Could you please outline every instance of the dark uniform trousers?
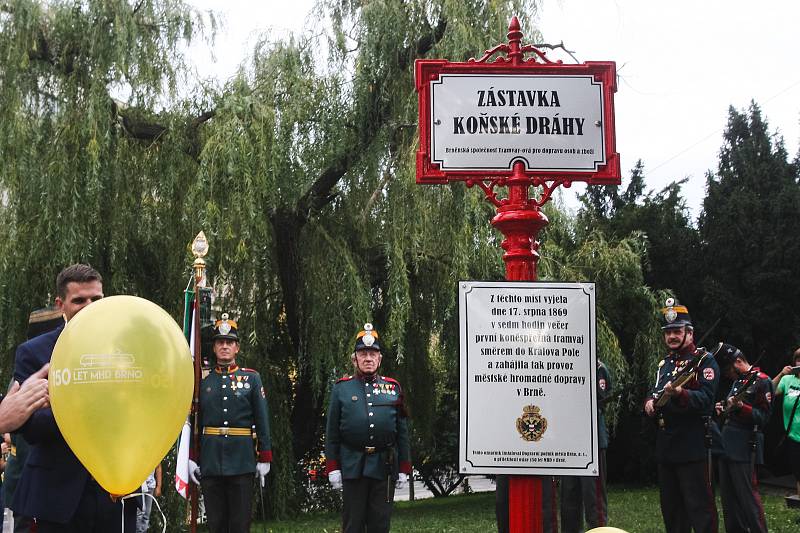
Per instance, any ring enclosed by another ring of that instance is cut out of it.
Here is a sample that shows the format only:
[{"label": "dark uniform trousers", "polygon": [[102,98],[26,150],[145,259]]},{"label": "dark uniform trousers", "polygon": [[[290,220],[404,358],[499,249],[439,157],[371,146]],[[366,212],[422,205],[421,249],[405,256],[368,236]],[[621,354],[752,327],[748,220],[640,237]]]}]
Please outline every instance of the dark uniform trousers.
[{"label": "dark uniform trousers", "polygon": [[79,502],[73,518],[69,524],[64,524],[40,520],[36,521],[36,533],[106,533],[110,531],[121,531],[123,508],[124,506],[124,531],[127,533],[136,531],[137,498],[129,498],[122,501],[122,503],[112,501],[108,493],[93,480],[89,480]]},{"label": "dark uniform trousers", "polygon": [[390,525],[394,487],[388,488],[392,491],[387,503],[387,478],[379,479],[363,477],[356,479],[343,479],[343,533],[389,533]]},{"label": "dark uniform trousers", "polygon": [[661,507],[666,533],[716,533],[718,525],[716,509],[710,483],[708,479],[708,469],[706,460],[683,463],[658,463],[658,469]]},{"label": "dark uniform trousers", "polygon": [[252,473],[240,474],[242,475],[216,476],[202,476],[201,484],[208,523],[208,530],[215,533],[245,533],[250,531],[252,511],[253,482],[254,478]]},{"label": "dark uniform trousers", "polygon": [[[765,516],[758,489],[758,483],[755,469],[749,463],[734,462],[724,458],[721,460],[720,477],[721,496],[724,510],[725,533],[766,533],[767,529]],[[753,502],[748,505],[742,502]]]}]

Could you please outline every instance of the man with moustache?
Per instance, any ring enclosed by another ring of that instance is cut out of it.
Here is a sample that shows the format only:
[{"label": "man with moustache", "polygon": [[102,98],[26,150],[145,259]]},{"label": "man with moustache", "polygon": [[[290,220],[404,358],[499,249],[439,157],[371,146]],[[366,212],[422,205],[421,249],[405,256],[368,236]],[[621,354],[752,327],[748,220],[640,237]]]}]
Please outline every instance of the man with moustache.
[{"label": "man with moustache", "polygon": [[401,386],[396,380],[377,374],[382,358],[377,331],[368,322],[357,335],[354,352],[351,357],[355,374],[341,378],[333,386],[328,407],[325,449],[326,469],[331,485],[336,489],[343,490],[343,533],[377,533],[389,532],[394,489],[403,487],[407,482],[411,469],[407,417]]},{"label": "man with moustache", "polygon": [[[645,414],[658,420],[656,444],[661,509],[666,533],[717,533],[718,519],[710,478],[706,444],[706,428],[714,409],[716,391],[719,379],[719,368],[712,355],[704,349],[695,346],[693,328],[688,309],[673,298],[667,298],[665,307],[661,310],[663,338],[668,350],[667,355],[660,361],[656,385],[644,405]],[[673,383],[682,373],[690,375],[690,379],[681,385]],[[659,397],[666,401],[662,406],[657,405]]]}]

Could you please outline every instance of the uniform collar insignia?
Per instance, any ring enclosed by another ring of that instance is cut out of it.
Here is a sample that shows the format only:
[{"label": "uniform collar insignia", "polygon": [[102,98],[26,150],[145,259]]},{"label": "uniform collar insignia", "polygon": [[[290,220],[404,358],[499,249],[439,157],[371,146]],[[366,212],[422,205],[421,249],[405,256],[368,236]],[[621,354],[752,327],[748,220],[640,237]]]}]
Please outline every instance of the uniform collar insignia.
[{"label": "uniform collar insignia", "polygon": [[221,374],[227,374],[235,372],[239,367],[235,363],[230,365],[216,365],[215,372]]}]

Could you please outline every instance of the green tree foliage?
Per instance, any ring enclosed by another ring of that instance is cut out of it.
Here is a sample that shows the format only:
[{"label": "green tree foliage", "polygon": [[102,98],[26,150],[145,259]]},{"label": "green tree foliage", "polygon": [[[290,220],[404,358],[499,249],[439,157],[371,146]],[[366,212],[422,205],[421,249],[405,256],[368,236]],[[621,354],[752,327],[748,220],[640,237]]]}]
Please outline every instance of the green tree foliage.
[{"label": "green tree foliage", "polygon": [[[280,41],[264,38],[238,76],[224,86],[192,90],[186,99],[175,95],[177,85],[191,86],[180,51],[187,42],[213,34],[217,23],[176,0],[0,0],[0,317],[3,382],[11,369],[14,346],[23,339],[27,313],[52,301],[53,278],[65,264],[89,261],[104,274],[106,294],[135,294],[151,299],[178,317],[191,262],[186,245],[201,228],[209,238],[208,272],[217,292],[216,308],[234,313],[244,334],[241,363],[261,371],[269,394],[275,458],[266,500],[269,514],[280,516],[304,508],[303,465],[319,463],[326,394],[333,380],[349,370],[354,334],[367,320],[376,323],[384,348],[384,370],[403,382],[411,412],[418,463],[440,477],[451,475],[456,461],[452,407],[457,389],[458,324],[455,279],[502,279],[499,237],[488,223],[495,212],[479,192],[459,184],[431,187],[415,185],[416,109],[412,67],[414,58],[431,56],[463,61],[504,40],[510,15],[519,14],[528,39],[536,41],[530,18],[535,11],[533,1],[435,0],[382,1],[324,0],[318,5],[317,33]],[[643,284],[641,238],[607,240],[598,232],[577,238],[572,220],[552,209],[540,270],[543,279],[589,279],[598,282],[599,350],[623,390],[613,413],[632,403],[633,392],[655,361],[638,356],[651,349],[654,300]],[[170,496],[170,529],[177,529],[182,520],[174,494]],[[129,94],[124,103],[114,94]]]},{"label": "green tree foliage", "polygon": [[798,183],[798,165],[790,163],[781,138],[771,134],[758,106],[753,102],[745,112],[730,108],[717,173],[707,175],[707,195],[704,201],[699,227],[703,242],[704,306],[707,315],[721,317],[719,337],[740,347],[755,360],[764,354],[761,365],[771,373],[785,365],[789,350],[797,346],[800,321],[797,305],[800,289],[798,266],[800,262],[800,243],[796,237],[800,232],[800,187]]},{"label": "green tree foliage", "polygon": [[654,312],[663,305],[667,295],[676,296],[690,308],[699,336],[714,321],[701,311],[702,279],[696,272],[700,255],[700,238],[681,193],[685,179],[671,183],[660,191],[646,190],[645,164],[639,159],[632,169],[624,189],[608,186],[590,187],[580,196],[581,206],[577,216],[577,235],[590,237],[600,231],[611,242],[629,242],[640,256],[642,268],[642,291],[646,291],[647,299],[631,302],[618,302],[611,323],[630,364],[634,366],[629,384],[630,400],[619,412],[615,438],[611,443],[609,462],[612,478],[631,480],[654,479],[652,447],[654,436],[652,423],[641,418],[642,401],[652,386],[656,364],[665,353]]},{"label": "green tree foliage", "polygon": [[[128,293],[148,297],[178,316],[190,263],[185,246],[201,227],[210,239],[209,274],[218,291],[217,307],[237,314],[246,337],[242,362],[262,372],[270,394],[276,455],[269,507],[279,515],[298,508],[294,479],[299,463],[318,455],[326,391],[332,379],[348,370],[354,332],[366,321],[375,321],[387,349],[384,366],[404,382],[418,435],[433,435],[435,373],[428,355],[429,339],[439,335],[454,313],[453,280],[469,275],[496,277],[499,263],[487,205],[461,186],[425,188],[414,185],[416,97],[413,88],[413,59],[426,56],[466,59],[503,40],[511,13],[519,14],[526,29],[534,7],[525,1],[320,2],[320,33],[286,41],[263,41],[238,77],[223,87],[195,91],[183,101],[174,95],[177,84],[187,84],[181,46],[216,23],[174,0],[103,0],[59,1],[5,0],[0,3],[0,173],[2,231],[0,249],[0,324],[7,333],[3,340],[4,373],[10,370],[13,347],[22,339],[27,312],[52,301],[53,278],[61,267],[75,261],[88,261],[104,274],[107,294]],[[129,92],[125,104],[111,95]]]},{"label": "green tree foliage", "polygon": [[[701,301],[702,289],[699,277],[686,267],[694,268],[700,253],[700,240],[697,230],[692,223],[690,213],[681,194],[681,188],[688,178],[671,183],[660,191],[645,191],[646,176],[643,162],[638,160],[631,172],[627,187],[622,193],[618,188],[609,186],[589,187],[580,197],[582,206],[578,214],[580,233],[601,230],[610,239],[615,240],[638,234],[644,241],[644,282],[655,290],[670,290],[680,297],[681,301],[692,308]],[[630,336],[623,334],[623,344]]]},{"label": "green tree foliage", "polygon": [[[648,436],[643,430],[641,415],[642,400],[650,389],[660,355],[663,351],[657,311],[662,295],[654,292],[644,282],[645,257],[647,242],[640,231],[626,236],[608,240],[600,228],[588,233],[578,229],[583,222],[579,216],[573,219],[549,205],[547,213],[554,231],[545,230],[540,271],[543,279],[562,280],[593,280],[597,285],[597,356],[611,370],[614,396],[605,409],[607,422],[613,436],[609,458],[610,471],[615,479],[638,480],[653,478],[648,473],[652,460],[652,455],[641,451],[649,449]],[[613,194],[612,188],[606,191]]]}]

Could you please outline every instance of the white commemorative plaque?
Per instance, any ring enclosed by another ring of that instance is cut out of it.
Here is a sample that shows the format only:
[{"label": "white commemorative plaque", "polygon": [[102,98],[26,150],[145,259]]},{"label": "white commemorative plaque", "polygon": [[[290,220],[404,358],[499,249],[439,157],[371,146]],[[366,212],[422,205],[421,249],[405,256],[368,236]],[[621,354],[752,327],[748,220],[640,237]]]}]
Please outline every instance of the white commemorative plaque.
[{"label": "white commemorative plaque", "polygon": [[596,385],[597,381],[595,291],[594,283],[460,281],[459,286],[460,337],[460,419],[459,470],[463,474],[564,475],[597,476],[599,472]]}]

